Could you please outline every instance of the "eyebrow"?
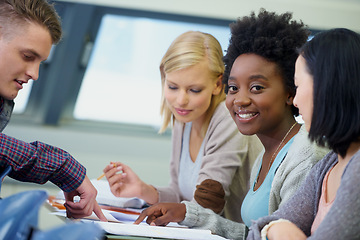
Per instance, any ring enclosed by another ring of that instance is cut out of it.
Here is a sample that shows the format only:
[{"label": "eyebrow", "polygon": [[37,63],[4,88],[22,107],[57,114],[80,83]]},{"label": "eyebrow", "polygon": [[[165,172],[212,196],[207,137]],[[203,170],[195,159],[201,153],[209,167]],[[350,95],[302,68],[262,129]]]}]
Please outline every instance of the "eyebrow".
[{"label": "eyebrow", "polygon": [[41,55],[36,52],[37,51],[30,49],[28,49],[23,51],[26,51],[24,52],[28,51],[32,54],[37,58],[39,58],[42,62],[47,60],[47,58],[43,59],[41,59]]},{"label": "eyebrow", "polygon": [[251,75],[250,78],[251,80],[256,79],[262,79],[268,81],[269,79],[263,75],[257,74],[259,75]]},{"label": "eyebrow", "polygon": [[[257,74],[259,75],[252,75],[248,78],[251,80],[258,79],[262,79],[267,81],[270,80],[263,75]],[[236,77],[230,76],[229,75],[228,81],[231,80],[236,80]]]},{"label": "eyebrow", "polygon": [[[196,84],[187,86],[185,87],[189,88],[195,88],[193,87],[197,88],[201,88],[202,89],[206,87],[202,84],[194,85]],[[175,83],[170,80],[166,79],[166,82],[170,82],[169,83],[174,85],[179,86],[179,84]]]}]

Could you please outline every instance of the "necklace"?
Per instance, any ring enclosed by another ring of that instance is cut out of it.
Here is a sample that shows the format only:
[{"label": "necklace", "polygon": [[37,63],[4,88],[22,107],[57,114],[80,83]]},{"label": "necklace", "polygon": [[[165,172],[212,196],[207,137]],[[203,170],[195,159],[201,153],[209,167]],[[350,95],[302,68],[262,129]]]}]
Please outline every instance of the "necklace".
[{"label": "necklace", "polygon": [[297,123],[296,120],[295,122],[290,128],[283,138],[279,145],[278,146],[276,150],[273,154],[270,160],[270,162],[268,168],[268,173],[272,165],[274,160],[275,160],[275,156],[276,156],[281,146],[285,140],[286,138]]}]

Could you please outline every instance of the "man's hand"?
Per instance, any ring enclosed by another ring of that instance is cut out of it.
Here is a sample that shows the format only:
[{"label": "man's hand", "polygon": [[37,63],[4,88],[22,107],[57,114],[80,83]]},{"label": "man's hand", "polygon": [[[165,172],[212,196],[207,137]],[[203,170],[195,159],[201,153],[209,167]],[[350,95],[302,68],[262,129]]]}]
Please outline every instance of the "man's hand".
[{"label": "man's hand", "polygon": [[[102,212],[101,209],[96,201],[97,191],[87,176],[85,176],[85,179],[77,189],[71,192],[64,192],[65,200],[65,204],[64,204],[67,213],[67,217],[80,218],[84,217],[89,216],[94,212],[101,221],[108,221]],[[73,198],[76,196],[80,196],[80,202],[74,202]]]}]

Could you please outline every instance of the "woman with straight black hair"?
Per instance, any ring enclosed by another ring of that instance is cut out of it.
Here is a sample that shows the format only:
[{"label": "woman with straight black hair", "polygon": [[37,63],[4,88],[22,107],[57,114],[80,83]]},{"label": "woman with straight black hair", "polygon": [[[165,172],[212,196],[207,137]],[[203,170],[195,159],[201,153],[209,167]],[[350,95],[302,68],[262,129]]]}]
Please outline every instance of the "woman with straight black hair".
[{"label": "woman with straight black hair", "polygon": [[339,28],[326,31],[318,34],[300,49],[300,55],[296,61],[295,82],[297,90],[294,102],[303,117],[310,139],[321,145],[329,147],[332,151],[313,168],[304,183],[291,199],[270,216],[261,218],[252,224],[249,234],[248,239],[329,239],[360,239],[360,118],[360,35],[348,29]]}]

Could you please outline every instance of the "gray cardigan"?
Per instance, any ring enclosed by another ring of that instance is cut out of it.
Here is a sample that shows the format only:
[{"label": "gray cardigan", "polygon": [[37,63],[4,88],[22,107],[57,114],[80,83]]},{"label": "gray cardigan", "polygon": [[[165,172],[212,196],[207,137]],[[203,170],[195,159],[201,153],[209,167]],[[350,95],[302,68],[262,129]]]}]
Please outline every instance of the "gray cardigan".
[{"label": "gray cardigan", "polygon": [[345,168],[342,176],[340,186],[336,193],[336,197],[329,211],[313,235],[310,236],[311,232],[311,227],[317,212],[319,200],[321,195],[321,190],[324,177],[329,170],[338,162],[337,154],[331,152],[313,168],[302,185],[292,198],[277,211],[273,215],[264,217],[254,222],[250,229],[249,235],[247,239],[261,239],[259,234],[262,228],[271,221],[281,218],[289,220],[298,226],[308,237],[308,239],[324,240],[335,239],[342,239],[351,240],[360,239],[360,160],[360,149],[351,159]]},{"label": "gray cardigan", "polygon": [[[255,160],[263,148],[261,143],[256,136],[246,136],[241,134],[238,129],[224,103],[219,104],[212,117],[204,139],[204,149],[202,163],[197,181],[197,185],[206,179],[213,179],[219,181],[222,185],[225,192],[225,197],[226,203],[224,209],[224,215],[235,221],[241,221],[240,212],[230,211],[236,207],[232,204],[236,204],[243,199],[247,192],[249,175],[250,170]],[[171,180],[169,186],[165,187],[157,187],[159,194],[159,202],[179,202],[185,200],[196,202],[194,199],[185,199],[181,196],[178,181],[178,175],[184,124],[176,121],[173,128],[172,137],[172,155],[170,165],[170,174]]]},{"label": "gray cardigan", "polygon": [[[288,200],[294,193],[310,170],[329,150],[320,147],[310,141],[303,125],[296,135],[292,144],[285,158],[277,170],[275,174],[270,192],[269,207],[269,214],[276,210],[280,205]],[[244,239],[246,232],[246,228],[244,224],[234,222],[218,216],[211,211],[207,210],[196,204],[184,201],[187,210],[185,219],[180,224],[195,228],[209,229],[215,234],[232,239]],[[263,154],[261,154],[255,162],[251,175],[250,183],[253,183],[259,169],[262,159]],[[238,205],[232,210],[235,211],[240,212],[242,202],[238,202]]]}]

